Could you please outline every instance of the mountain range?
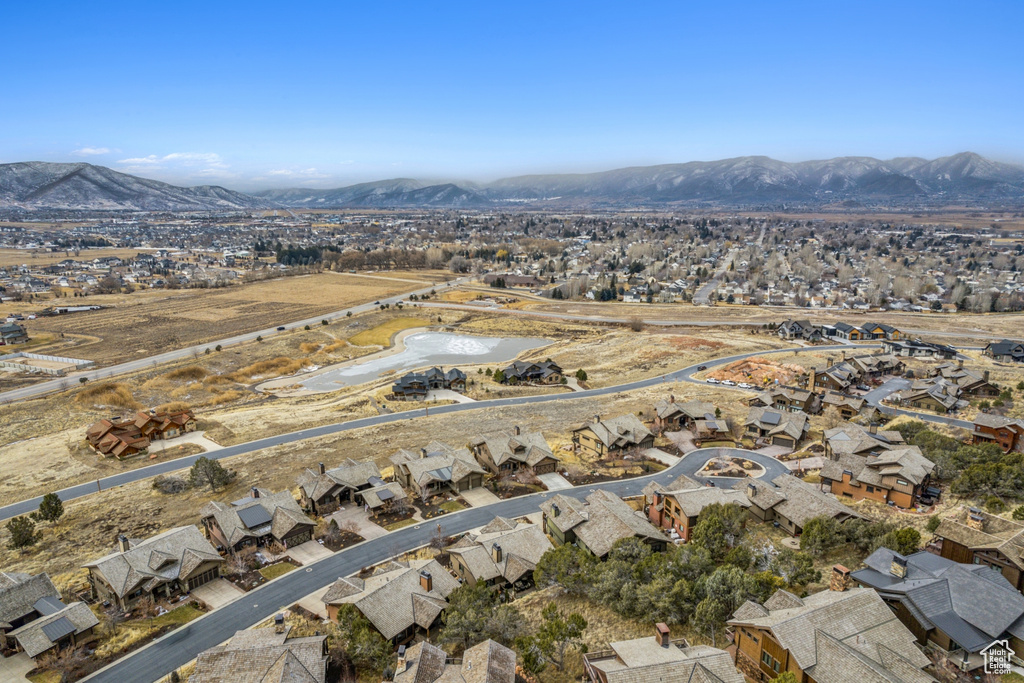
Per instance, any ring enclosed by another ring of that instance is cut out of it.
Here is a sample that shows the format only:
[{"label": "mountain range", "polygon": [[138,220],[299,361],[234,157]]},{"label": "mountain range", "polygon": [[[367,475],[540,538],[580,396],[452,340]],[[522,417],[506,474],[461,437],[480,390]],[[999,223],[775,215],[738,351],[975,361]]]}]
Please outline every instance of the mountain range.
[{"label": "mountain range", "polygon": [[406,178],[391,179],[326,190],[301,188],[278,189],[246,194],[215,186],[180,187],[84,163],[31,162],[0,165],[0,208],[88,210],[205,211],[276,208],[339,208],[343,207],[388,208],[494,208],[518,206],[533,208],[598,208],[690,205],[746,206],[813,205],[974,204],[986,202],[1024,205],[1024,167],[991,161],[971,152],[931,160],[909,157],[881,160],[868,157],[841,157],[827,160],[787,163],[759,155],[715,161],[625,168],[598,173],[531,175],[506,178],[484,184],[464,182],[434,184]]}]

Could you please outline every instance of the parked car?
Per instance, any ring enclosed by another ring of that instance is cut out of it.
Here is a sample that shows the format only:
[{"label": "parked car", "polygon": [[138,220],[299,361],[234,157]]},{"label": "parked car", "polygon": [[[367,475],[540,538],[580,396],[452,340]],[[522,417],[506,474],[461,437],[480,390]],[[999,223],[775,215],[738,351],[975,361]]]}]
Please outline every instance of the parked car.
[{"label": "parked car", "polygon": [[719,384],[719,382],[717,379],[708,377],[706,380],[706,383],[713,384]]},{"label": "parked car", "polygon": [[283,326],[279,326],[275,329],[277,329],[277,331],[285,331],[286,328]]},{"label": "parked car", "polygon": [[750,384],[745,382],[742,382],[737,385],[739,388],[748,389],[752,389],[755,387],[754,386]]},{"label": "parked car", "polygon": [[855,386],[857,389],[863,391],[869,391],[871,390],[869,386],[863,384]]},{"label": "parked car", "polygon": [[703,371],[707,369],[707,366],[705,365],[701,365],[697,368],[698,370],[699,371]]},{"label": "parked car", "polygon": [[735,382],[731,380],[723,380],[720,384],[727,386],[736,386]]}]

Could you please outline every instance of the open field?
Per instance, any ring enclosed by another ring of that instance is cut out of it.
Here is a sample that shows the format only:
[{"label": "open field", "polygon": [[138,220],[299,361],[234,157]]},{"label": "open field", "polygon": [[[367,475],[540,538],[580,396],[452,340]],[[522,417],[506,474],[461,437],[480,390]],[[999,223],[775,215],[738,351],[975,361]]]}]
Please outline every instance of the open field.
[{"label": "open field", "polygon": [[111,364],[231,336],[332,312],[427,285],[429,281],[415,282],[347,274],[322,273],[283,278],[211,290],[152,290],[126,295],[91,296],[81,301],[110,307],[99,310],[27,321],[30,334],[38,331],[76,336],[63,344],[50,345],[50,352]]},{"label": "open field", "polygon": [[69,251],[60,250],[55,252],[41,249],[0,249],[0,267],[5,267],[25,265],[34,268],[50,265],[69,259],[81,262],[90,262],[97,258],[107,257],[130,258],[146,251],[137,249],[107,248],[79,249],[77,253],[73,250]]}]

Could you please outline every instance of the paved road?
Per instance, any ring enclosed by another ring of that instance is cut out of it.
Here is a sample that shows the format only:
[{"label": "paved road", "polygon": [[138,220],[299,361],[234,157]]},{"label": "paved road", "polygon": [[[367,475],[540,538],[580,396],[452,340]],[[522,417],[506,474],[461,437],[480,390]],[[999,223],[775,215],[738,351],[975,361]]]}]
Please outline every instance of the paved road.
[{"label": "paved road", "polygon": [[[699,381],[691,378],[701,364],[710,367],[765,354],[764,350],[725,357],[693,365],[664,375],[619,385],[575,392],[490,400],[455,404],[389,414],[377,415],[350,421],[306,429],[223,448],[219,450],[171,460],[121,473],[57,491],[62,501],[68,501],[139,480],[189,467],[200,457],[218,459],[242,455],[267,448],[330,435],[352,430],[431,415],[438,415],[469,410],[483,410],[492,408],[591,398],[649,387],[673,381]],[[41,496],[0,507],[0,521],[36,510],[41,500]],[[771,353],[803,350],[802,346],[778,350]],[[843,348],[842,346],[818,346],[815,350]]]},{"label": "paved road", "polygon": [[[108,379],[115,376],[137,371],[168,362],[199,355],[219,345],[223,348],[254,340],[260,336],[265,338],[283,332],[273,327],[205,343],[115,365],[74,374],[68,377],[56,379],[0,393],[0,404],[40,396],[65,389],[84,377],[90,380]],[[333,320],[346,317],[348,313],[357,314],[378,308],[379,304],[369,303],[355,306],[332,313],[281,325],[286,330],[299,329],[307,326],[320,325],[322,320]],[[380,303],[396,303],[414,294],[418,296],[423,294],[467,281],[469,277],[452,281],[450,285],[445,284],[433,285],[405,293],[382,299]]]},{"label": "paved road", "polygon": [[[560,401],[570,401],[596,397],[644,388],[675,381],[703,382],[692,377],[701,365],[709,368],[764,354],[763,350],[719,358],[692,365],[664,375],[619,385],[575,392],[490,400],[455,404],[389,414],[377,415],[350,421],[306,429],[227,447],[219,450],[171,460],[110,476],[57,491],[62,501],[68,501],[129,483],[189,467],[200,457],[218,459],[242,455],[272,447],[336,434],[352,430],[431,415]],[[870,404],[889,414],[908,414],[927,421],[971,428],[971,423],[941,416],[893,409],[878,403],[880,395]],[[42,496],[0,507],[0,521],[37,510]],[[848,348],[844,345],[812,347],[815,352]],[[804,346],[769,351],[774,354],[807,350]],[[716,388],[750,391],[717,384]],[[872,349],[878,345],[863,345],[857,348]]]},{"label": "paved road", "polygon": [[715,273],[712,278],[695,292],[693,299],[694,305],[709,305],[711,296],[720,283],[728,269],[732,264],[738,249],[734,248],[729,251],[726,256],[723,263]]},{"label": "paved road", "polygon": [[973,430],[974,426],[973,422],[936,414],[905,410],[881,404],[881,400],[893,393],[910,387],[911,383],[908,379],[894,378],[869,392],[864,397],[868,403],[883,413],[896,416],[901,415],[909,416],[922,421],[938,424],[943,424]]},{"label": "paved road", "polygon": [[[343,576],[347,576],[408,550],[427,544],[439,524],[446,535],[453,535],[486,524],[496,516],[516,517],[537,511],[540,503],[554,493],[543,492],[449,514],[439,519],[404,528],[346,549],[264,585],[166,635],[148,646],[125,657],[83,680],[99,683],[116,683],[153,681],[188,663],[201,652],[228,639],[236,632],[261,622],[307,595]],[[656,474],[627,480],[576,487],[557,493],[582,498],[599,488],[622,497],[638,495],[652,479],[667,484],[683,473],[691,475],[722,451],[738,450],[710,448],[692,452],[674,466]],[[739,451],[746,457],[768,468],[779,466],[778,462],[765,456],[747,451]]]}]

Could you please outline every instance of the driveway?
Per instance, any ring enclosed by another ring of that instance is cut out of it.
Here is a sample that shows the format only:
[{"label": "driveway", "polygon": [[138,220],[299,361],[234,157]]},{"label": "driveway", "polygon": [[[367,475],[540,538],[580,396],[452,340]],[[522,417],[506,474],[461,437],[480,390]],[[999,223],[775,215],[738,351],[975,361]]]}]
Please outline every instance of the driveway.
[{"label": "driveway", "polygon": [[319,616],[323,619],[327,619],[328,617],[326,606],[322,600],[322,596],[329,590],[332,584],[327,585],[304,597],[297,601],[297,604],[310,612]]},{"label": "driveway", "polygon": [[457,403],[473,403],[475,400],[458,392],[450,390],[436,389],[438,390],[430,390],[426,396],[426,400],[451,400]]},{"label": "driveway", "polygon": [[354,531],[367,540],[380,537],[386,535],[388,531],[371,520],[369,513],[365,512],[362,507],[354,505],[350,505],[328,516],[327,519],[334,520],[344,531],[346,523],[354,523],[356,527]]},{"label": "driveway", "polygon": [[26,674],[36,666],[33,661],[25,652],[20,652],[10,657],[0,657],[0,683],[26,683]]},{"label": "driveway", "polygon": [[303,566],[324,558],[330,556],[332,552],[315,540],[312,540],[286,550],[286,555],[299,564]]},{"label": "driveway", "polygon": [[460,496],[472,507],[479,507],[499,502],[500,500],[493,492],[485,487],[479,487],[460,492]]},{"label": "driveway", "polygon": [[245,594],[242,590],[224,578],[219,578],[192,590],[191,595],[206,605],[212,610],[214,610],[230,602],[239,596]]},{"label": "driveway", "polygon": [[754,452],[770,457],[777,458],[783,455],[786,455],[793,452],[793,449],[777,445],[769,445],[755,450]]},{"label": "driveway", "polygon": [[681,458],[670,454],[657,448],[649,448],[644,451],[644,454],[648,459],[660,462],[670,467],[679,462]]},{"label": "driveway", "polygon": [[548,473],[536,475],[538,478],[548,491],[555,491],[569,489],[573,487],[573,485],[561,475],[556,472],[554,473]]},{"label": "driveway", "polygon": [[693,434],[688,430],[676,432],[665,432],[663,435],[671,441],[684,455],[692,451],[697,449],[694,440]]}]

